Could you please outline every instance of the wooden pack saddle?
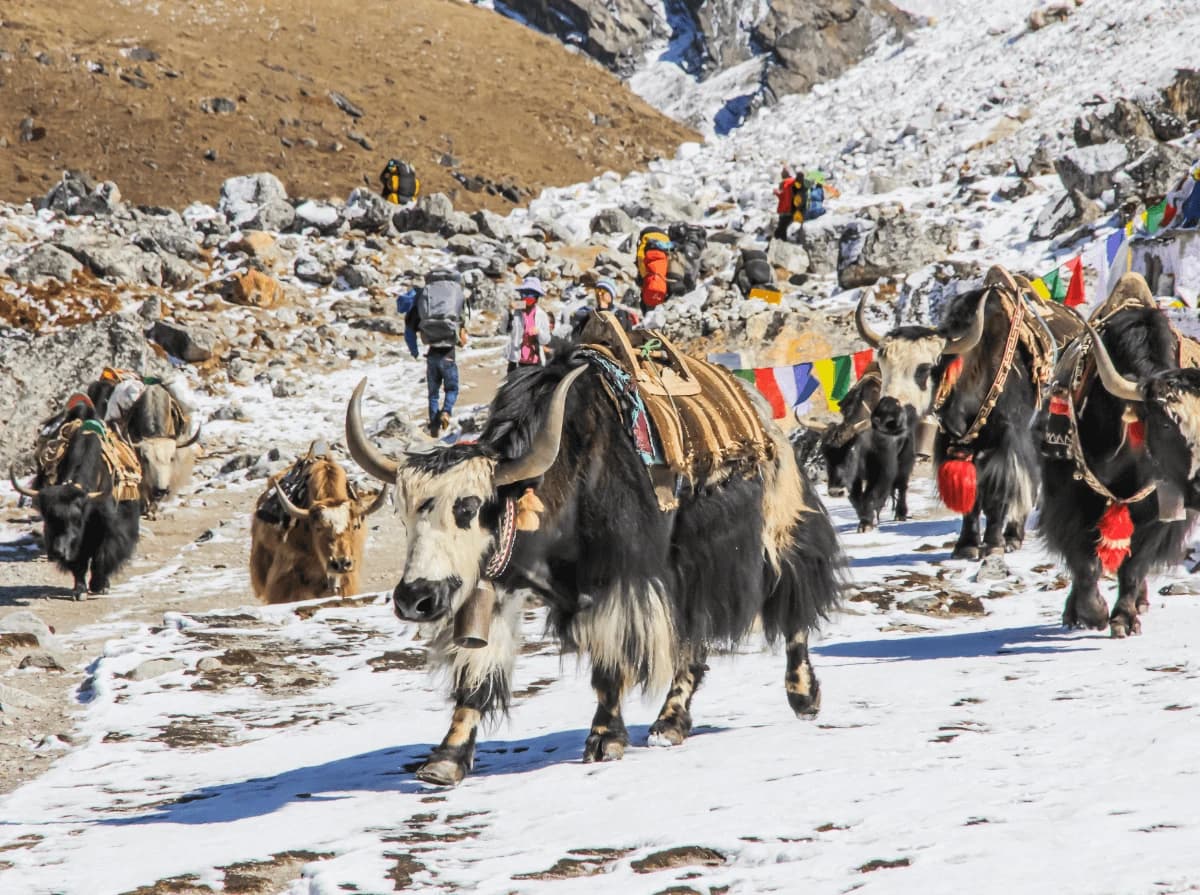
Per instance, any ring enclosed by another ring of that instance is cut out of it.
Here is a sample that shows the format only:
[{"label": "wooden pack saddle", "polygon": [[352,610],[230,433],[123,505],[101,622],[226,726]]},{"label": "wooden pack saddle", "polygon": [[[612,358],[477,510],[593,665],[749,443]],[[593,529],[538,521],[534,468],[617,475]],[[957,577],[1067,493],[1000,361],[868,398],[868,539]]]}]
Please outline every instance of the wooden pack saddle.
[{"label": "wooden pack saddle", "polygon": [[678,480],[673,490],[663,488],[664,472],[692,483],[710,479],[717,473],[752,475],[762,461],[773,459],[773,443],[743,386],[728,370],[682,353],[662,333],[652,330],[625,331],[612,313],[593,313],[579,340],[592,352],[628,375],[627,394],[617,394],[614,383],[608,380],[610,395],[621,411],[632,401],[645,407],[662,453],[650,466],[661,509],[672,509],[676,500],[666,492],[678,492]]}]

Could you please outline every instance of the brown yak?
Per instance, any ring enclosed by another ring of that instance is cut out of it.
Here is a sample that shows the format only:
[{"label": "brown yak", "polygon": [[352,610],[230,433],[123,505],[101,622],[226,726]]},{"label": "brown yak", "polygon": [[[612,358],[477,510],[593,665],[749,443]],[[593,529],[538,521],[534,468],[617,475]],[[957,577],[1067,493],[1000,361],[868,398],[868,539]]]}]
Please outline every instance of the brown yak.
[{"label": "brown yak", "polygon": [[[252,541],[250,560],[251,581],[256,597],[263,602],[274,604],[359,592],[359,577],[366,537],[365,518],[380,508],[386,500],[386,487],[376,494],[361,495],[348,483],[344,469],[328,454],[317,459],[313,445],[306,457],[296,463],[307,463],[304,506],[298,506],[290,500],[279,483],[293,467],[271,477],[269,487],[258,499],[251,529]],[[280,525],[268,520],[272,513],[263,509],[274,494],[284,516]]]}]

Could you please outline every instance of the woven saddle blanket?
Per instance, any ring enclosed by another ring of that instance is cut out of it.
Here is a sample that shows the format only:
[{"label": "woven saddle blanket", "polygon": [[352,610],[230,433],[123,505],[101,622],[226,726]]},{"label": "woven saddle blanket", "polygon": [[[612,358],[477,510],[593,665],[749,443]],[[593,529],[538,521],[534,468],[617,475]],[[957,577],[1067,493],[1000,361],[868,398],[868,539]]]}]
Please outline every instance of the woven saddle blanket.
[{"label": "woven saddle blanket", "polygon": [[651,478],[660,486],[664,470],[676,478],[674,495],[668,497],[663,488],[658,488],[660,509],[672,509],[682,480],[695,484],[729,474],[752,475],[762,462],[773,459],[774,446],[750,398],[738,380],[724,368],[683,354],[660,332],[640,329],[627,334],[611,314],[595,314],[580,336],[590,360],[601,369],[610,396],[621,413],[642,460],[651,470]]},{"label": "woven saddle blanket", "polygon": [[36,460],[40,469],[44,471],[46,485],[56,484],[57,467],[74,437],[94,436],[100,438],[102,456],[113,482],[113,496],[118,502],[139,499],[139,488],[141,480],[141,469],[140,462],[133,448],[102,422],[93,420],[71,420],[62,425],[54,435],[39,442],[36,452]]}]

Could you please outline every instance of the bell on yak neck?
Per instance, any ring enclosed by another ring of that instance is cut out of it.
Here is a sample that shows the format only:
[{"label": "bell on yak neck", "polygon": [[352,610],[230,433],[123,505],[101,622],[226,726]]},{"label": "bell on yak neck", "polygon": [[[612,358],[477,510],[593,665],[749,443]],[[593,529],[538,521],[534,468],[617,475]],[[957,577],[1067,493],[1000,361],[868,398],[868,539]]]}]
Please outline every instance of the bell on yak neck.
[{"label": "bell on yak neck", "polygon": [[474,590],[457,614],[454,623],[454,642],[458,647],[466,649],[479,649],[487,646],[491,623],[496,601],[496,591],[491,581],[481,578]]},{"label": "bell on yak neck", "polygon": [[1158,521],[1163,522],[1172,522],[1181,521],[1186,518],[1186,513],[1182,491],[1172,483],[1159,479],[1156,483],[1156,493],[1158,504]]},{"label": "bell on yak neck", "polygon": [[935,437],[938,430],[937,419],[930,415],[921,418],[917,424],[915,438],[915,452],[918,457],[925,458],[932,457]]}]

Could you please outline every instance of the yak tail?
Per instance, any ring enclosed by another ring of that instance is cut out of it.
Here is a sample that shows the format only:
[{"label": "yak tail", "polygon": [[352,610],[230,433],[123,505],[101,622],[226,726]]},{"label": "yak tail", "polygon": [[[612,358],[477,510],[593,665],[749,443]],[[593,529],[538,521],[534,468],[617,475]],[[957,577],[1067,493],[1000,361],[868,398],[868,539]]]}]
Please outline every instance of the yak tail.
[{"label": "yak tail", "polygon": [[811,484],[803,474],[799,474],[806,504],[812,508],[802,514],[792,527],[786,544],[780,552],[778,570],[769,561],[764,564],[764,589],[767,597],[762,610],[763,629],[767,639],[772,642],[781,635],[787,640],[797,632],[815,630],[837,605],[845,583],[846,562],[832,524],[825,509]]}]

